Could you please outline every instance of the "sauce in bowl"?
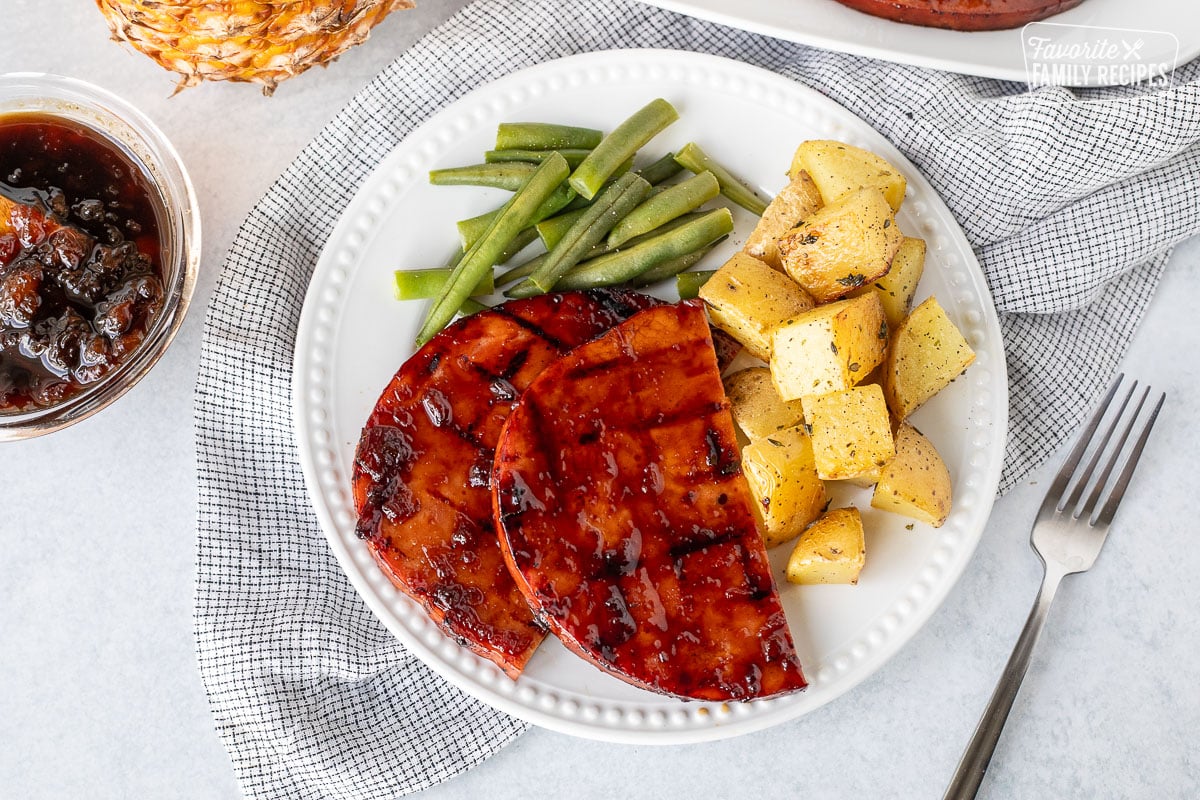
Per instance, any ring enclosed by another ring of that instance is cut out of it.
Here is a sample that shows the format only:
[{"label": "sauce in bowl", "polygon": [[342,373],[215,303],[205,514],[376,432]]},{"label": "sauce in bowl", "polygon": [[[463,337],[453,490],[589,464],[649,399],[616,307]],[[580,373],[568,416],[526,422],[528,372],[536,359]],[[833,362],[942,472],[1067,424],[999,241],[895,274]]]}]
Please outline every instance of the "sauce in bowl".
[{"label": "sauce in bowl", "polygon": [[163,309],[164,295],[158,195],[140,168],[112,142],[82,125],[60,117],[35,113],[0,115],[0,416],[53,407],[96,383],[134,353]]}]

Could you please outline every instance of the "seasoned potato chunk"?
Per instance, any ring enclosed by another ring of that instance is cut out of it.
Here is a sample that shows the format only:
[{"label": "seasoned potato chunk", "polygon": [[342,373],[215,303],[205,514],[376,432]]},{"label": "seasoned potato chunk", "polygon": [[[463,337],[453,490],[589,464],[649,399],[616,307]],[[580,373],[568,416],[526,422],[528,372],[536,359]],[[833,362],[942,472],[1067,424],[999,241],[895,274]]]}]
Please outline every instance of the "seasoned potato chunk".
[{"label": "seasoned potato chunk", "polygon": [[750,354],[765,361],[770,357],[770,333],[779,323],[813,307],[813,300],[794,281],[761,261],[743,253],[737,253],[718,270],[700,289],[699,296],[706,302],[712,323],[738,340]]},{"label": "seasoned potato chunk", "polygon": [[962,373],[975,360],[975,354],[959,330],[948,317],[935,298],[931,296],[914,309],[893,334],[885,366],[884,388],[889,406],[897,418],[902,420]]},{"label": "seasoned potato chunk", "polygon": [[931,442],[909,423],[901,423],[895,434],[896,456],[882,471],[871,500],[872,507],[906,516],[939,528],[944,523],[951,510],[952,496],[951,481],[946,465]]},{"label": "seasoned potato chunk", "polygon": [[800,144],[794,155],[789,175],[796,175],[801,169],[811,176],[825,202],[829,203],[849,192],[868,186],[879,188],[894,211],[899,209],[906,193],[906,181],[896,168],[874,153],[841,142],[826,140],[810,140]]},{"label": "seasoned potato chunk", "polygon": [[826,481],[867,476],[890,462],[896,451],[887,408],[880,386],[871,384],[842,391],[805,397],[802,401],[812,441],[814,461],[818,476]]},{"label": "seasoned potato chunk", "polygon": [[742,466],[756,503],[760,527],[767,548],[792,540],[809,523],[820,515],[826,503],[825,485],[816,475],[810,438],[802,425],[777,431],[748,445],[742,452]]},{"label": "seasoned potato chunk", "polygon": [[779,240],[778,246],[784,270],[820,304],[838,299],[878,279],[887,273],[903,238],[890,207],[878,188],[871,187],[854,191],[825,206],[803,221]]},{"label": "seasoned potato chunk", "polygon": [[797,541],[787,564],[786,575],[789,582],[797,584],[856,584],[865,562],[865,537],[860,513],[855,507],[831,509],[806,529]]},{"label": "seasoned potato chunk", "polygon": [[856,290],[852,296],[874,291],[878,295],[890,328],[895,330],[911,310],[918,283],[923,273],[926,250],[926,242],[920,238],[904,237],[894,257],[889,271],[866,287]]},{"label": "seasoned potato chunk", "polygon": [[776,241],[800,222],[818,210],[822,204],[821,195],[807,173],[801,171],[775,197],[764,212],[755,228],[746,241],[743,250],[748,254],[761,260],[777,270],[783,270]]},{"label": "seasoned potato chunk", "polygon": [[878,482],[883,468],[877,468],[851,478],[840,479],[845,483],[863,488],[871,488]]},{"label": "seasoned potato chunk", "polygon": [[734,421],[750,440],[758,440],[783,429],[800,424],[804,420],[800,401],[784,401],[779,395],[774,385],[769,369],[762,367],[752,367],[730,375],[724,382]]},{"label": "seasoned potato chunk", "polygon": [[850,388],[860,382],[883,360],[888,340],[887,327],[879,299],[873,292],[865,295],[817,307],[782,323],[772,334],[771,372],[778,392],[783,399],[788,400]]}]

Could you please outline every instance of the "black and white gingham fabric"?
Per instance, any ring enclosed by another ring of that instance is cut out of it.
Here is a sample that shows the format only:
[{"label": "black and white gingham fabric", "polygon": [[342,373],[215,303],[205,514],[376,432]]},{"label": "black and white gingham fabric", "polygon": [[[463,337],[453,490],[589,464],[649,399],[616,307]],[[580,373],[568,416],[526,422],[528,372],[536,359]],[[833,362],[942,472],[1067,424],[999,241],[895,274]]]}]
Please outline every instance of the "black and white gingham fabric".
[{"label": "black and white gingham fabric", "polygon": [[199,663],[217,725],[248,797],[385,799],[427,787],[474,765],[517,736],[525,726],[457,692],[415,659],[370,614],[339,569],[310,510],[293,442],[289,390],[293,338],[310,273],[339,213],[383,154],[438,109],[493,78],[548,59],[599,49],[657,47],[710,52],[769,68],[825,93],[874,125],[915,163],[942,194],[979,253],[1001,313],[1011,381],[1011,427],[1002,490],[1010,487],[1058,447],[1111,375],[1154,289],[1171,245],[1200,230],[1200,84],[1200,64],[1180,69],[1177,88],[1163,92],[1041,90],[825,52],[705,23],[624,0],[480,0],[431,33],[366,87],[297,159],[245,221],[232,247],[208,314],[195,402],[200,496],[196,628]]}]

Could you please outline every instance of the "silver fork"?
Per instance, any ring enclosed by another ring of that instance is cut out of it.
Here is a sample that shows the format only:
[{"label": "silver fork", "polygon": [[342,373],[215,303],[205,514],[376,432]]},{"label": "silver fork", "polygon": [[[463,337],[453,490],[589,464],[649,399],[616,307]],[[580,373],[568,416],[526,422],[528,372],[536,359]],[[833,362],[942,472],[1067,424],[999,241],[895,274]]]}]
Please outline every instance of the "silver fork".
[{"label": "silver fork", "polygon": [[[1159,397],[1127,455],[1115,480],[1109,481],[1151,391],[1145,387],[1132,414],[1126,413],[1138,383],[1134,380],[1101,437],[1095,436],[1125,376],[1118,375],[1048,490],[1032,528],[1031,544],[1045,568],[1042,586],[1025,625],[981,719],[944,796],[944,800],[967,800],[976,796],[1024,676],[1058,586],[1065,575],[1087,571],[1092,566],[1104,542],[1112,519],[1129,483],[1152,428],[1165,399],[1165,393]],[[1094,452],[1083,469],[1078,468],[1089,447]],[[1110,438],[1123,419],[1125,424],[1110,448]],[[1093,475],[1102,458],[1106,459],[1098,475]],[[1090,485],[1086,500],[1079,502]]]}]

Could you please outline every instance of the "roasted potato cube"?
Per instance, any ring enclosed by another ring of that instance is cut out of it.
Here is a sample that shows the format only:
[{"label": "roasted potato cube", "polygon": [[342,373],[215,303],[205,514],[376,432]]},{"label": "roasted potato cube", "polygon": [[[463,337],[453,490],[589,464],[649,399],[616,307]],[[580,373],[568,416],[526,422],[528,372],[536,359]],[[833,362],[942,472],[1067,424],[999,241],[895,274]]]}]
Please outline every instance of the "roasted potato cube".
[{"label": "roasted potato cube", "polygon": [[884,359],[860,381],[858,385],[874,384],[883,385],[886,360],[886,349],[887,345],[885,341],[884,350]]},{"label": "roasted potato cube", "polygon": [[757,441],[782,429],[803,423],[803,413],[800,401],[785,402],[779,395],[774,385],[769,369],[762,367],[752,367],[730,375],[725,381],[725,387],[734,420],[749,439]]},{"label": "roasted potato cube", "polygon": [[862,488],[871,488],[876,485],[881,475],[883,468],[876,468],[872,470],[852,478],[840,479],[845,483]]},{"label": "roasted potato cube", "polygon": [[804,397],[802,401],[811,438],[817,474],[823,480],[838,480],[866,476],[888,464],[896,454],[888,410],[880,386],[871,384],[838,392]]},{"label": "roasted potato cube", "polygon": [[779,323],[813,307],[813,300],[791,279],[759,260],[743,253],[737,253],[718,270],[700,289],[699,296],[706,302],[713,324],[730,334],[742,344],[750,354],[765,361],[770,357],[770,332]]},{"label": "roasted potato cube", "polygon": [[827,140],[811,140],[800,143],[794,155],[789,175],[795,175],[801,170],[806,171],[815,183],[825,203],[832,202],[847,193],[871,185],[881,190],[893,210],[898,211],[906,193],[906,180],[891,164],[873,153],[845,143]]},{"label": "roasted potato cube", "polygon": [[959,330],[948,317],[935,298],[931,296],[915,308],[894,332],[887,357],[884,379],[884,389],[889,407],[898,419],[903,419],[945,387],[974,361],[975,354]]},{"label": "roasted potato cube", "polygon": [[784,270],[820,304],[835,300],[875,281],[887,273],[903,238],[890,207],[878,188],[871,187],[854,191],[823,207],[779,239],[778,246]]},{"label": "roasted potato cube", "polygon": [[821,195],[807,173],[801,171],[775,197],[764,212],[743,248],[744,252],[761,260],[777,270],[783,269],[779,254],[777,240],[823,205]]},{"label": "roasted potato cube", "polygon": [[826,502],[825,485],[816,475],[810,438],[802,425],[779,430],[745,447],[742,452],[742,467],[755,501],[758,520],[765,544],[769,548],[789,541],[821,514]]},{"label": "roasted potato cube", "polygon": [[850,388],[865,378],[884,358],[888,340],[887,327],[879,299],[873,292],[865,295],[817,307],[782,323],[772,334],[771,372],[778,392],[783,399],[788,400]]},{"label": "roasted potato cube", "polygon": [[896,456],[882,471],[871,500],[872,507],[906,516],[939,528],[943,524],[951,511],[952,495],[951,481],[947,467],[932,443],[910,424],[901,422],[895,434]]},{"label": "roasted potato cube", "polygon": [[872,292],[877,292],[890,328],[895,330],[907,315],[911,309],[918,283],[923,273],[926,250],[926,242],[920,238],[904,237],[888,272],[876,280],[869,286],[855,291],[851,296]]},{"label": "roasted potato cube", "polygon": [[801,533],[787,564],[786,575],[788,581],[797,584],[856,584],[865,562],[865,537],[860,513],[855,507],[831,509]]}]

